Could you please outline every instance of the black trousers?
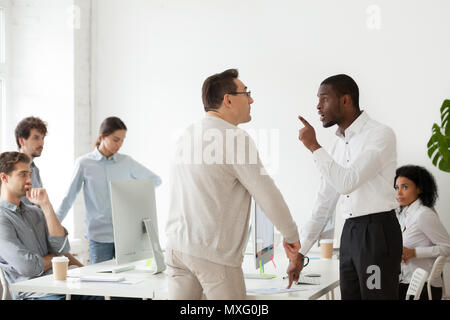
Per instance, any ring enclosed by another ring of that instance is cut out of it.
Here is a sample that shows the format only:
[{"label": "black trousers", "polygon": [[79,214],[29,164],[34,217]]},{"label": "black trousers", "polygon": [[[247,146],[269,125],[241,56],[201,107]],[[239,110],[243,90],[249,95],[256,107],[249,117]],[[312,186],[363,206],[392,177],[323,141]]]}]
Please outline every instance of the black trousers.
[{"label": "black trousers", "polygon": [[341,299],[346,300],[376,300],[380,299],[387,300],[397,300],[399,296],[399,279],[402,250],[402,235],[399,223],[393,211],[377,213],[364,216],[346,219],[341,236],[340,253],[340,277]]}]

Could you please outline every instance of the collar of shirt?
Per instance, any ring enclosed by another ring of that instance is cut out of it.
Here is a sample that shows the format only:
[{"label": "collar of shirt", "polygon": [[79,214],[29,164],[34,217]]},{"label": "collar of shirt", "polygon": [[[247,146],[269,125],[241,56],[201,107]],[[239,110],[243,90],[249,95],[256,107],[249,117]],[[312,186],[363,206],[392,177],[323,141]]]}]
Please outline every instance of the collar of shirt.
[{"label": "collar of shirt", "polygon": [[22,212],[22,202],[20,202],[20,206],[19,207],[14,204],[9,202],[9,201],[4,200],[0,200],[0,207],[7,209],[13,212],[20,213]]},{"label": "collar of shirt", "polygon": [[402,214],[406,217],[408,213],[409,212],[413,212],[422,204],[420,199],[418,198],[408,206],[403,209],[401,213]]},{"label": "collar of shirt", "polygon": [[204,119],[214,120],[217,121],[222,122],[228,126],[232,127],[233,128],[238,128],[238,127],[219,117],[214,116],[209,114],[206,114]]},{"label": "collar of shirt", "polygon": [[94,159],[99,161],[103,160],[108,161],[112,161],[116,162],[117,160],[116,158],[116,154],[114,154],[108,158],[107,158],[99,151],[97,147],[96,147],[92,153]]},{"label": "collar of shirt", "polygon": [[345,138],[351,138],[354,134],[358,134],[359,133],[370,118],[366,111],[363,110],[361,113],[345,131],[345,136],[340,132],[339,127],[336,131],[336,135],[340,138],[345,140]]},{"label": "collar of shirt", "polygon": [[[403,233],[406,229],[406,225],[410,225],[410,222],[415,220],[415,214],[414,214],[422,204],[421,200],[418,198],[412,203],[408,206],[404,207],[402,211],[401,212],[402,219],[399,220],[401,227]],[[410,214],[413,213],[412,215]]]}]

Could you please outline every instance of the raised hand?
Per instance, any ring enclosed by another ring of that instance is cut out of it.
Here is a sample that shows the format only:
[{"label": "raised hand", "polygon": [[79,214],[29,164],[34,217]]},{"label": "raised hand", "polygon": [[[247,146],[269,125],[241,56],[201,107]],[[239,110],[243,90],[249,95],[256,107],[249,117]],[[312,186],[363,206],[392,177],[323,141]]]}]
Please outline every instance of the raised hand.
[{"label": "raised hand", "polygon": [[26,196],[30,202],[37,205],[42,207],[44,205],[48,204],[49,200],[48,195],[45,189],[43,188],[32,188],[26,191]]},{"label": "raised hand", "polygon": [[313,152],[321,147],[317,141],[316,136],[315,130],[302,116],[298,116],[299,120],[301,121],[304,126],[303,128],[299,129],[299,140],[304,144],[306,148]]}]

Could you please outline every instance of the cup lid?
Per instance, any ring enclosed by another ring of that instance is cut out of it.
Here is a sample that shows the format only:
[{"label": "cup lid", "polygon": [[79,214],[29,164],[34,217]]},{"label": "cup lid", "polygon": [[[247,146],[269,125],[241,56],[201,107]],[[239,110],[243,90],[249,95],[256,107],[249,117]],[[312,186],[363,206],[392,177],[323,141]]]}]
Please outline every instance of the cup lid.
[{"label": "cup lid", "polygon": [[333,239],[321,239],[320,241],[321,245],[323,243],[333,243]]},{"label": "cup lid", "polygon": [[67,262],[70,260],[65,256],[57,256],[52,258],[52,262]]}]

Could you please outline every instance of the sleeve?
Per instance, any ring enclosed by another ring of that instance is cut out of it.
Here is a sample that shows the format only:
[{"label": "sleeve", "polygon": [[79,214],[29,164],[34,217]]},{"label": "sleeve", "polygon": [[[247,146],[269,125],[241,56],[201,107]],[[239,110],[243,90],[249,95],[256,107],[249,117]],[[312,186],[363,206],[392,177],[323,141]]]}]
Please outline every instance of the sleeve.
[{"label": "sleeve", "polygon": [[[255,145],[250,136],[245,135],[245,150],[241,150],[241,154],[237,153],[233,160],[231,167],[240,183],[245,187],[268,218],[281,233],[288,243],[292,243],[299,240],[298,228],[291,215],[288,207],[281,193],[270,176],[267,173],[261,162]],[[242,154],[246,155],[244,161],[237,160]]]},{"label": "sleeve", "polygon": [[41,256],[30,251],[22,244],[12,224],[4,219],[0,219],[0,244],[1,252],[0,254],[3,260],[5,260],[7,264],[11,266],[21,275],[31,278],[39,276],[44,272],[44,262]]},{"label": "sleeve", "polygon": [[141,164],[130,157],[131,165],[131,173],[133,178],[136,179],[153,179],[156,188],[157,187],[162,184],[162,182],[161,178],[153,172]]},{"label": "sleeve", "polygon": [[81,163],[81,159],[78,159],[75,164],[75,168],[69,188],[60,205],[56,212],[57,218],[62,222],[75,201],[77,196],[83,185],[84,177]]},{"label": "sleeve", "polygon": [[49,253],[53,253],[58,255],[62,255],[70,252],[70,244],[68,238],[68,233],[67,229],[64,228],[65,232],[65,236],[63,237],[58,237],[52,236],[50,235],[46,224],[46,234],[47,242],[49,250]]},{"label": "sleeve", "polygon": [[340,195],[322,176],[318,192],[314,204],[311,217],[305,224],[301,231],[301,242],[302,246],[299,252],[304,255],[308,253],[315,241],[317,241],[322,231],[325,227],[328,221],[335,212],[336,205]]},{"label": "sleeve", "polygon": [[396,152],[396,144],[395,135],[390,128],[385,127],[377,132],[371,133],[367,142],[360,153],[352,163],[351,167],[344,167],[335,162],[334,160],[327,152],[324,148],[317,149],[313,154],[314,159],[321,174],[334,189],[340,194],[349,194],[379,173],[379,172],[386,164],[386,159],[392,158],[392,154]]},{"label": "sleeve", "polygon": [[450,256],[450,238],[449,234],[445,228],[442,224],[437,214],[430,211],[425,212],[421,213],[418,219],[418,226],[423,233],[427,236],[434,245],[429,247],[416,247],[416,258],[434,258],[440,256]]}]

